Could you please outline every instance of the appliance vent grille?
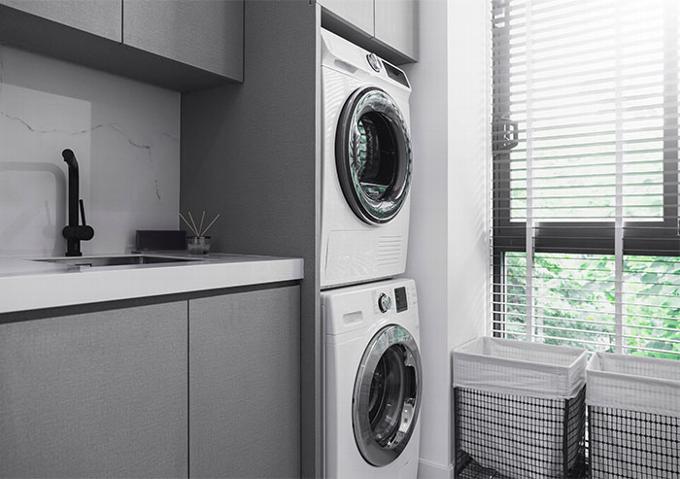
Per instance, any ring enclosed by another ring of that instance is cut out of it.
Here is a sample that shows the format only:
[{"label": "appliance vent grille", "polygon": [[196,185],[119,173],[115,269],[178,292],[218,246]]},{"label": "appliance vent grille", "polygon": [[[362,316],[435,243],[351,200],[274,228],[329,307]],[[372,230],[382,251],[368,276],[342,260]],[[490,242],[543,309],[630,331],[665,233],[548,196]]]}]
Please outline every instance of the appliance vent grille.
[{"label": "appliance vent grille", "polygon": [[384,268],[399,265],[402,259],[402,235],[385,235],[387,236],[382,236],[378,239],[376,249],[376,266],[379,268]]}]

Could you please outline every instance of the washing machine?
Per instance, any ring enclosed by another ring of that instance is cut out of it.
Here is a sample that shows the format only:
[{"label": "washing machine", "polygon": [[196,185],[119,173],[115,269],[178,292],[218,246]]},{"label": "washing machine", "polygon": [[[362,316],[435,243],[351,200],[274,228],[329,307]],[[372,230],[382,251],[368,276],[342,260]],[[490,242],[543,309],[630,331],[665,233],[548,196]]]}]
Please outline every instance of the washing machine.
[{"label": "washing machine", "polygon": [[322,307],[325,324],[325,369],[324,392],[325,415],[324,458],[325,478],[333,479],[417,479],[420,436],[419,413],[421,402],[422,381],[421,358],[419,348],[419,325],[416,288],[413,280],[398,279],[322,292]]},{"label": "washing machine", "polygon": [[405,269],[408,242],[412,164],[409,111],[410,85],[404,72],[390,63],[330,32],[322,30],[322,119],[323,126],[321,240],[321,288],[325,289],[393,277],[403,273]]}]

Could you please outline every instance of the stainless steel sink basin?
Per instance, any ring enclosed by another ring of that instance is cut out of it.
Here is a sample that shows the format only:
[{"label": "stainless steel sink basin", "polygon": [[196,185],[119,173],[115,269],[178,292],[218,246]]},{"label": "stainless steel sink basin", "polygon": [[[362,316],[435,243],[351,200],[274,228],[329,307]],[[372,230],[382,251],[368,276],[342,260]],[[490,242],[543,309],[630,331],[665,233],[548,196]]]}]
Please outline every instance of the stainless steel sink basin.
[{"label": "stainless steel sink basin", "polygon": [[175,265],[178,263],[184,263],[200,261],[199,259],[194,259],[147,255],[127,255],[123,256],[102,256],[80,257],[52,258],[34,260],[37,261],[60,264],[76,267],[99,267],[116,266],[153,264],[161,266],[166,265]]}]

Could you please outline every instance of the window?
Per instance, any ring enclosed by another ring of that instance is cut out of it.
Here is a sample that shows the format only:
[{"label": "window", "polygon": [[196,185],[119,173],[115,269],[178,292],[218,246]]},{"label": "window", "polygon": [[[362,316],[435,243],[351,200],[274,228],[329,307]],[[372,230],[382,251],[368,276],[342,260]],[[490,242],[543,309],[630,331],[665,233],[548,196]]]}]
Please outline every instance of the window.
[{"label": "window", "polygon": [[680,359],[680,224],[678,216],[678,74],[679,31],[678,0],[493,0],[493,191],[492,274],[493,334],[500,336],[579,346],[590,349]]}]

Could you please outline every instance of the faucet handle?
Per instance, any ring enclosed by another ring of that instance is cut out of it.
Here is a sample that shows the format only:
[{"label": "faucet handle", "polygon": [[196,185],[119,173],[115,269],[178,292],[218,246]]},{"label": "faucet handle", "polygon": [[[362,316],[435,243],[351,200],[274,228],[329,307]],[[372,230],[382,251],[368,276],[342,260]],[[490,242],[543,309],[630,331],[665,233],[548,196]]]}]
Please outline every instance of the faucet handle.
[{"label": "faucet handle", "polygon": [[83,226],[87,225],[85,214],[84,203],[83,199],[79,199],[79,204],[80,214]]}]

